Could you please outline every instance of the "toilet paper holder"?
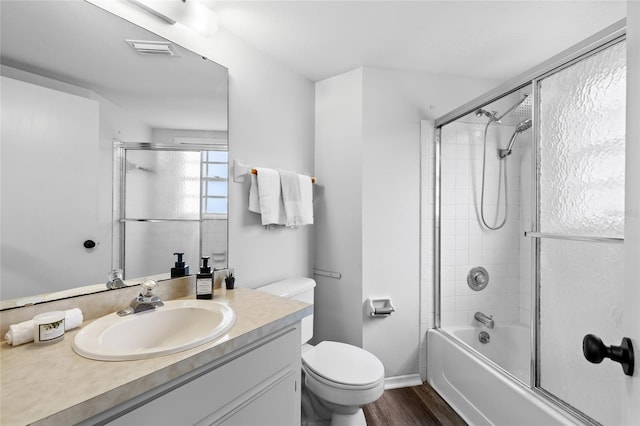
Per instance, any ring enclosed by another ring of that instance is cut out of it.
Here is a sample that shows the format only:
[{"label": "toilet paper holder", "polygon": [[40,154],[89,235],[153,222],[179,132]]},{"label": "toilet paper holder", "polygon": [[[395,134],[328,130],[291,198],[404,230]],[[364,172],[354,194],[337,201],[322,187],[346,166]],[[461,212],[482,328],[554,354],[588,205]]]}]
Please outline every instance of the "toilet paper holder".
[{"label": "toilet paper holder", "polygon": [[386,317],[390,316],[394,311],[395,313],[395,308],[390,298],[385,298],[383,299],[368,299],[368,309],[369,317]]}]

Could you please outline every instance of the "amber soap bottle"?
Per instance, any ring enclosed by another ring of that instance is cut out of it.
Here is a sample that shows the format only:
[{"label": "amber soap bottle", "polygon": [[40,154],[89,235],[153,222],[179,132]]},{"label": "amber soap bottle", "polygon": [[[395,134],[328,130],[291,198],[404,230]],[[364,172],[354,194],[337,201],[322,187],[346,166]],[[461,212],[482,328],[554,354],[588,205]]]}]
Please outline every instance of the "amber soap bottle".
[{"label": "amber soap bottle", "polygon": [[213,276],[211,268],[208,264],[210,257],[208,256],[202,256],[202,265],[200,268],[200,272],[196,276],[196,299],[213,299]]}]

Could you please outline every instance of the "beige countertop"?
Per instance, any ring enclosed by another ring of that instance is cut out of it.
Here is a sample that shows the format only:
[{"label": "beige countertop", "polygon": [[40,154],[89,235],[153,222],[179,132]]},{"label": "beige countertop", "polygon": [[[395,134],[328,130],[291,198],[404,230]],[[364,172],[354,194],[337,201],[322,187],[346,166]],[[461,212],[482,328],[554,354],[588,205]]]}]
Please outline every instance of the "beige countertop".
[{"label": "beige countertop", "polygon": [[[67,331],[63,342],[41,346],[31,343],[13,347],[2,341],[0,348],[0,425],[19,425],[37,422],[43,424],[73,424],[102,412],[216,360],[282,328],[291,325],[312,313],[312,306],[301,302],[286,299],[248,289],[238,288],[232,291],[215,290],[214,301],[227,304],[235,311],[237,319],[232,329],[224,336],[214,341],[183,352],[144,360],[111,362],[90,360],[77,355],[72,348],[73,339],[79,329]],[[85,321],[83,326],[91,322]]]}]

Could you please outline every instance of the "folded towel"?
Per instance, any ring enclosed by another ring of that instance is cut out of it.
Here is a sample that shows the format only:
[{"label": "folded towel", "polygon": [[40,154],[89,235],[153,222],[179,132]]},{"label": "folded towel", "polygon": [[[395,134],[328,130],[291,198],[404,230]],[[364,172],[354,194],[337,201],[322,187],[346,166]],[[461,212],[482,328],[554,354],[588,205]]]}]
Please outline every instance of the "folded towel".
[{"label": "folded towel", "polygon": [[[33,332],[35,325],[33,320],[30,320],[11,325],[9,330],[5,335],[5,339],[7,343],[13,346],[16,346],[33,341]],[[76,308],[65,311],[65,330],[70,330],[80,326],[83,321],[83,316],[82,312],[79,308]]]},{"label": "folded towel", "polygon": [[300,203],[301,199],[299,178],[296,173],[285,170],[278,170],[280,177],[280,181],[285,214],[286,216],[286,226],[291,227],[301,226],[301,208]]},{"label": "folded towel", "polygon": [[249,211],[257,213],[260,213],[260,203],[258,186],[257,175],[251,173],[251,181],[249,195]]},{"label": "folded towel", "polygon": [[280,176],[276,170],[265,168],[257,168],[257,182],[259,202],[262,224],[267,226],[274,225],[285,225],[286,220],[281,193]]},{"label": "folded towel", "polygon": [[298,175],[300,187],[301,201],[300,205],[300,209],[302,225],[311,225],[314,223],[313,208],[313,184],[311,176],[302,175]]},{"label": "folded towel", "polygon": [[311,224],[313,223],[312,190],[311,177],[300,175],[296,173],[284,170],[279,170],[282,189],[282,194],[286,219],[286,226],[295,227]]}]

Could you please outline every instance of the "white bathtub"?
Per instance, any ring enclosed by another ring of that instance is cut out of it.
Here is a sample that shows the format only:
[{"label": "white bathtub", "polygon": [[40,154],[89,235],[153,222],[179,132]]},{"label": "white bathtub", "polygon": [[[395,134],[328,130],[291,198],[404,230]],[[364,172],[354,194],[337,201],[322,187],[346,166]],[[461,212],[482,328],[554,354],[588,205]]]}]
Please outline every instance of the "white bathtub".
[{"label": "white bathtub", "polygon": [[[473,425],[537,426],[568,425],[580,424],[515,380],[487,363],[469,350],[441,331],[431,328],[427,333],[427,380],[431,385],[468,424]],[[481,351],[487,356],[503,367],[512,361],[510,357],[504,358],[498,363],[499,356],[514,350],[510,343],[522,338],[516,325],[510,331],[508,326],[485,331],[490,333],[493,346],[481,344],[478,340],[479,328],[460,329],[453,331],[460,337],[464,338],[471,347],[482,346]],[[511,367],[526,369],[525,379],[528,383],[528,366],[524,367],[519,363]],[[527,352],[524,358],[527,364],[530,357],[528,343],[524,347]]]},{"label": "white bathtub", "polygon": [[[477,351],[491,360],[526,384],[530,383],[530,360],[531,356],[530,345],[530,332],[529,328],[519,325],[498,325],[493,329],[474,327],[455,327],[447,328],[447,331]],[[479,339],[479,333],[482,331],[487,332],[490,337],[489,343],[482,343]]]}]

